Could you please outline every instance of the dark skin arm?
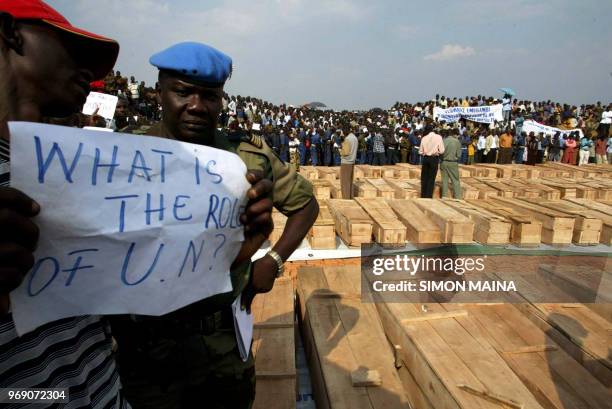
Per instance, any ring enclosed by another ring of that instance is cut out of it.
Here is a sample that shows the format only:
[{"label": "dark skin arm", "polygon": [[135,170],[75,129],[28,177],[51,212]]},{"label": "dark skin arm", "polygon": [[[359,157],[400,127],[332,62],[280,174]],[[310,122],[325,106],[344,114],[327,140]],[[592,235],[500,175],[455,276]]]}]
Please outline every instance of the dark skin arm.
[{"label": "dark skin arm", "polygon": [[[282,234],[280,238],[273,248],[280,256],[285,261],[296,250],[314,223],[319,213],[319,207],[315,198],[312,198],[305,207],[295,212],[289,216]],[[271,256],[267,255],[253,262],[250,281],[247,287],[244,291],[243,300],[243,304],[248,310],[256,294],[269,292],[273,287],[278,267],[276,262]]]},{"label": "dark skin arm", "polygon": [[256,170],[249,170],[246,175],[247,179],[252,186],[247,192],[247,196],[249,199],[245,212],[240,218],[241,222],[245,227],[245,240],[242,245],[239,253],[231,267],[232,269],[249,260],[266,240],[272,231],[273,227],[273,223],[271,215],[273,204],[271,200],[267,197],[272,190],[272,181],[263,178],[263,172]]}]

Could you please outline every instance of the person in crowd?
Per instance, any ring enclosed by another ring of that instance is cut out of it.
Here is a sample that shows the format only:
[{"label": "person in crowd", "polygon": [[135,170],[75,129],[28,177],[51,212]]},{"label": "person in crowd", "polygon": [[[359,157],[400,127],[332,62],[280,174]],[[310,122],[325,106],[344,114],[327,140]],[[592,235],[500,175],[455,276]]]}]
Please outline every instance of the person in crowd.
[{"label": "person in crowd", "polygon": [[605,164],[609,163],[607,157],[607,149],[608,143],[610,138],[599,135],[597,138],[595,145],[596,163],[599,164]]},{"label": "person in crowd", "polygon": [[422,157],[421,182],[421,198],[432,198],[434,190],[436,177],[438,170],[440,156],[444,153],[444,144],[440,135],[434,132],[432,125],[426,125],[424,130],[425,136],[423,136],[419,149],[419,153]]},{"label": "person in crowd", "polygon": [[549,145],[547,136],[543,133],[542,132],[537,136],[538,144],[538,154],[536,159],[536,163],[540,164],[544,162],[545,157],[548,146]]},{"label": "person in crowd", "polygon": [[512,148],[513,138],[508,128],[502,133],[499,139],[500,150],[499,153],[499,164],[510,164],[512,161]]},{"label": "person in crowd", "polygon": [[605,137],[610,137],[610,129],[612,122],[612,104],[608,104],[607,109],[601,113],[601,119],[599,125],[599,135]]},{"label": "person in crowd", "polygon": [[386,160],[386,164],[391,165],[395,165],[398,161],[398,157],[399,139],[397,135],[391,130],[387,130],[385,138],[386,154],[387,159]]},{"label": "person in crowd", "polygon": [[538,153],[538,149],[540,145],[537,138],[533,132],[530,132],[528,138],[526,147],[527,151],[527,157],[526,164],[534,167],[537,162]]},{"label": "person in crowd", "polygon": [[331,129],[327,128],[324,133],[321,140],[322,148],[323,166],[333,166],[333,145],[332,134]]},{"label": "person in crowd", "polygon": [[579,161],[578,165],[581,166],[588,164],[589,162],[590,149],[594,142],[585,134],[580,140],[579,145]]},{"label": "person in crowd", "polygon": [[421,165],[422,157],[420,153],[421,136],[422,136],[421,130],[415,129],[408,137],[411,148],[410,164],[417,165]]},{"label": "person in crowd", "polygon": [[283,127],[280,131],[279,139],[280,149],[280,158],[284,163],[288,162],[289,158],[289,137],[287,133],[287,129]]},{"label": "person in crowd", "polygon": [[469,145],[472,144],[472,139],[465,128],[460,128],[460,130],[459,130],[461,134],[460,138],[461,148],[461,154],[460,163],[464,164],[468,164],[469,150]]},{"label": "person in crowd", "polygon": [[137,82],[136,81],[134,76],[132,76],[131,75],[129,84],[127,85],[128,91],[128,95],[130,99],[132,105],[137,105],[138,102],[140,98],[139,90],[139,86]]},{"label": "person in crowd", "polygon": [[347,134],[347,135],[342,142],[341,153],[340,178],[341,190],[343,199],[353,199],[353,192],[352,190],[354,167],[357,155],[358,146],[358,142],[357,138],[351,130],[347,127],[342,131]]},{"label": "person in crowd", "polygon": [[311,162],[312,166],[316,166],[320,164],[319,155],[321,143],[321,139],[317,129],[313,129],[310,134],[311,135],[310,144],[310,152]]},{"label": "person in crowd", "polygon": [[357,162],[360,164],[366,164],[367,162],[367,142],[366,140],[367,128],[363,128],[361,132],[359,133],[358,142],[358,158]]},{"label": "person in crowd", "polygon": [[473,165],[475,162],[476,143],[477,141],[473,138],[471,138],[470,143],[469,143],[467,148],[468,152],[467,162],[465,163],[468,165]]},{"label": "person in crowd", "polygon": [[548,159],[553,162],[559,162],[561,157],[561,141],[560,132],[556,132],[553,136],[551,142]]},{"label": "person in crowd", "polygon": [[299,155],[300,155],[299,150],[300,142],[296,134],[295,129],[290,136],[288,145],[289,147],[290,162],[291,166],[295,172],[299,171],[301,161]]},{"label": "person in crowd", "polygon": [[[232,59],[212,46],[191,42],[186,42],[174,45],[152,56],[149,62],[159,69],[160,99],[163,110],[162,122],[150,129],[150,135],[214,147],[236,153],[245,163],[247,169],[259,171],[273,182],[270,198],[277,209],[288,216],[285,228],[279,240],[265,256],[252,263],[249,258],[233,263],[231,271],[232,291],[203,300],[161,317],[129,316],[112,317],[112,332],[118,344],[120,368],[126,396],[134,408],[192,408],[201,406],[204,398],[207,406],[228,409],[250,408],[254,399],[255,387],[254,359],[251,353],[246,361],[241,359],[234,329],[232,303],[241,296],[241,306],[249,310],[255,294],[270,291],[276,278],[283,273],[285,261],[303,240],[318,215],[318,207],[311,184],[281,161],[260,135],[253,134],[248,127],[244,133],[224,134],[216,129],[222,106],[223,87],[232,70]],[[245,234],[256,235],[266,234],[270,231],[251,232],[247,229]]]},{"label": "person in crowd", "polygon": [[479,133],[476,148],[476,163],[485,163],[486,161],[486,154],[485,152],[487,143],[486,138],[483,133]]},{"label": "person in crowd", "polygon": [[504,123],[507,127],[510,123],[511,119],[512,106],[512,102],[511,95],[509,94],[505,94],[502,100],[502,110]]},{"label": "person in crowd", "polygon": [[340,151],[342,142],[341,131],[342,130],[337,130],[337,131],[333,136],[332,152],[333,160],[333,166],[340,166],[341,164],[341,158]]},{"label": "person in crowd", "polygon": [[571,164],[575,164],[574,157],[574,153],[576,150],[576,146],[577,146],[575,138],[573,134],[570,134],[565,140],[565,147],[563,156],[562,161],[562,163]]},{"label": "person in crowd", "polygon": [[307,136],[305,131],[300,128],[298,135],[298,139],[300,143],[298,149],[299,151],[300,165],[304,166],[308,163],[306,154],[310,149],[310,140]]},{"label": "person in crowd", "polygon": [[386,161],[385,158],[385,147],[384,145],[385,141],[380,129],[377,129],[374,134],[373,139],[373,165],[380,165],[378,166],[384,165]]},{"label": "person in crowd", "polygon": [[410,144],[408,140],[408,138],[405,132],[401,131],[399,143],[400,151],[400,162],[403,163],[408,163],[408,159],[410,151]]},{"label": "person in crowd", "polygon": [[441,175],[441,197],[444,198],[448,196],[448,184],[450,180],[452,186],[453,198],[458,199],[462,198],[458,164],[461,156],[461,144],[458,139],[458,135],[455,135],[454,132],[447,132],[443,140],[444,151],[441,157],[440,169]]},{"label": "person in crowd", "polygon": [[365,138],[364,138],[366,145],[366,160],[365,164],[370,165],[372,165],[374,156],[373,152],[374,140],[373,135],[369,130],[365,130]]}]

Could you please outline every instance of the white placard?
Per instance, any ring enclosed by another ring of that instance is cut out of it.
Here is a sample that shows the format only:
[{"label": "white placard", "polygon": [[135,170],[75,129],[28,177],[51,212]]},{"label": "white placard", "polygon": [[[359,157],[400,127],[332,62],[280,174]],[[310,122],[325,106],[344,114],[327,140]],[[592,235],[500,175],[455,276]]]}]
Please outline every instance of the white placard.
[{"label": "white placard", "polygon": [[118,97],[113,95],[95,92],[90,92],[85,103],[83,107],[82,113],[87,115],[91,115],[98,109],[97,115],[99,115],[109,120],[113,119],[116,108],[118,101]]},{"label": "white placard", "polygon": [[453,107],[445,109],[438,107],[434,107],[434,120],[443,121],[449,123],[457,122],[462,118],[472,121],[482,123],[492,123],[495,121],[503,121],[502,104],[495,104],[497,105],[472,107]]},{"label": "white placard", "polygon": [[57,126],[14,122],[9,124],[11,135],[11,185],[29,195],[41,205],[41,213],[33,220],[40,227],[40,239],[35,255],[35,265],[18,288],[11,293],[12,311],[18,333],[23,334],[47,322],[66,317],[90,314],[125,314],[162,315],[212,295],[232,291],[229,269],[244,238],[239,216],[244,210],[249,184],[245,178],[246,167],[238,155],[217,149],[160,138],[93,131]]},{"label": "white placard", "polygon": [[580,138],[584,137],[581,129],[577,128],[576,129],[564,130],[557,128],[545,125],[532,120],[525,120],[520,132],[526,132],[528,136],[530,132],[534,132],[535,135],[542,133],[546,135],[553,136],[558,132],[565,138],[570,134],[574,132],[578,133]]}]

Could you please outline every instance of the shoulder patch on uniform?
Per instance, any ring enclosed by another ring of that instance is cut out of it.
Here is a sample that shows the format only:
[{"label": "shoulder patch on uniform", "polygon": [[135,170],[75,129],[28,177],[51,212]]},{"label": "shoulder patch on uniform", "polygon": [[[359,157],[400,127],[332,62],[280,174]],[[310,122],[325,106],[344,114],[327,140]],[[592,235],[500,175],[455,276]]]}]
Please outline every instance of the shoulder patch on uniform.
[{"label": "shoulder patch on uniform", "polygon": [[259,149],[263,148],[264,143],[263,141],[263,137],[260,135],[250,134],[252,135],[245,135],[242,139],[242,141],[246,142],[254,146]]}]

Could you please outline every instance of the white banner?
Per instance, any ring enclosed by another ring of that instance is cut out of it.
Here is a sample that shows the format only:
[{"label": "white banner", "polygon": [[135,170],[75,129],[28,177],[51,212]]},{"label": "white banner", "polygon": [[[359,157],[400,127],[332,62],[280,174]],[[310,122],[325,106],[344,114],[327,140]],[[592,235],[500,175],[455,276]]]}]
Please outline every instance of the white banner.
[{"label": "white banner", "polygon": [[564,138],[573,132],[578,132],[581,139],[583,136],[582,130],[578,128],[569,130],[564,130],[557,128],[541,124],[532,120],[525,120],[520,132],[526,132],[528,136],[530,132],[534,132],[536,136],[540,133],[544,133],[545,135],[549,135],[553,136],[555,133],[559,132]]},{"label": "white banner", "polygon": [[11,122],[11,185],[29,195],[41,205],[41,213],[33,220],[40,227],[40,239],[35,255],[35,265],[18,288],[11,293],[12,311],[18,333],[23,334],[45,323],[66,317],[93,314],[125,314],[162,315],[207,297],[232,290],[229,269],[244,239],[239,217],[244,209],[249,185],[245,177],[246,167],[238,155],[217,149],[160,138],[122,134],[108,134],[67,127]]},{"label": "white banner", "polygon": [[471,121],[483,123],[492,123],[495,121],[503,121],[502,105],[500,104],[490,106],[468,107],[453,107],[445,109],[438,107],[434,107],[434,120],[443,121],[449,123],[457,122],[461,117]]},{"label": "white banner", "polygon": [[83,107],[82,113],[87,115],[91,115],[98,109],[97,115],[99,115],[109,120],[113,119],[116,108],[118,101],[118,97],[113,95],[95,92],[90,92],[85,103]]}]

